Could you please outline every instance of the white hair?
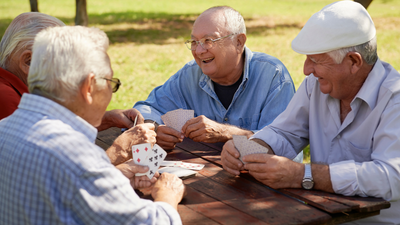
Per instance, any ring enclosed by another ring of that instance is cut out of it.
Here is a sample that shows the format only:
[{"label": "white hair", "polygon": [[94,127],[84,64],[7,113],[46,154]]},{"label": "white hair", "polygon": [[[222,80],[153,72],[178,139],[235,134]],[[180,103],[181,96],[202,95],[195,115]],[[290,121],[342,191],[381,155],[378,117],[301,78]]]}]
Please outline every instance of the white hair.
[{"label": "white hair", "polygon": [[343,60],[347,53],[352,52],[357,52],[361,55],[364,60],[368,65],[372,65],[376,62],[378,58],[377,51],[377,43],[376,36],[369,41],[365,43],[355,46],[343,48],[331,51],[327,53],[337,64],[341,64]]},{"label": "white hair", "polygon": [[48,27],[59,26],[65,26],[65,24],[60,20],[56,18],[49,15],[37,12],[27,12],[19,15],[12,21],[6,30],[2,39],[0,43],[0,65],[3,69],[7,69],[8,65],[9,58],[13,53],[17,53],[21,51],[26,49],[31,50],[35,36],[43,29]]},{"label": "white hair", "polygon": [[[29,91],[61,102],[65,102],[72,101],[79,91],[80,86],[90,73],[94,74],[96,78],[104,77],[112,73],[108,56],[106,52],[108,48],[109,42],[107,35],[98,28],[90,28],[78,26],[66,26],[64,27],[55,27],[44,29],[36,36],[33,48],[32,60],[28,77],[28,83]],[[106,80],[99,79],[95,81],[98,86],[106,87]]]},{"label": "white hair", "polygon": [[208,9],[201,14],[206,13],[220,11],[221,9],[223,15],[225,19],[225,27],[228,32],[236,34],[242,34],[240,33],[246,34],[246,28],[243,16],[237,11],[231,7],[227,6],[217,6]]}]

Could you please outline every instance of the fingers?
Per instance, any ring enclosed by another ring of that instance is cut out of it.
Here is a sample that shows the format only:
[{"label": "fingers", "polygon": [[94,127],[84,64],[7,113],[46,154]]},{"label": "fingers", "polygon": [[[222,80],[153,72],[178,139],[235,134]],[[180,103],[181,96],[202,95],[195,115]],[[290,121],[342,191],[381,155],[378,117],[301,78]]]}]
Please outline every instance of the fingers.
[{"label": "fingers", "polygon": [[253,154],[247,155],[242,157],[242,160],[247,163],[247,162],[258,163],[265,163],[274,155],[263,153],[259,153],[261,154]]},{"label": "fingers", "polygon": [[176,210],[178,204],[182,199],[185,193],[185,187],[181,179],[180,179],[175,175],[167,173],[164,173],[160,175],[160,176],[156,183],[155,183],[151,194],[155,202],[156,201],[162,201],[171,204]]},{"label": "fingers", "polygon": [[142,143],[149,143],[153,146],[156,142],[156,134],[154,130],[154,125],[149,123],[144,123],[136,126],[130,129],[122,134],[123,135],[125,134],[130,135],[131,141],[131,146],[134,145]]},{"label": "fingers", "polygon": [[141,124],[145,123],[144,122],[144,117],[142,115],[137,109],[132,108],[130,109],[124,110],[124,114],[129,120],[134,122],[136,119],[136,125]]},{"label": "fingers", "polygon": [[239,175],[241,170],[243,169],[243,163],[238,159],[239,157],[239,153],[236,149],[234,145],[232,140],[229,140],[223,147],[223,149],[221,153],[221,161],[224,169],[228,172],[235,175]]},{"label": "fingers", "polygon": [[182,142],[184,137],[183,137],[181,133],[172,128],[168,127],[164,125],[160,125],[157,130],[157,134],[156,141],[157,139],[157,144],[161,146],[162,148],[167,150],[172,149],[175,147],[176,143],[178,143]]}]

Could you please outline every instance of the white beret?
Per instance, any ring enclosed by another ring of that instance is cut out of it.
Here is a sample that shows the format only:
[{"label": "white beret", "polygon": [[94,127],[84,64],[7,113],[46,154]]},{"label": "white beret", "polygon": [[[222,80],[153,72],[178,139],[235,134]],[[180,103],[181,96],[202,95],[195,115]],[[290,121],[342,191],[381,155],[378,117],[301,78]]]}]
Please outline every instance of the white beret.
[{"label": "white beret", "polygon": [[308,55],[324,53],[337,49],[359,45],[369,41],[375,37],[376,31],[373,21],[366,10],[361,4],[351,1],[339,1],[326,6],[320,11],[316,13],[310,18],[291,44],[293,50],[299,53]]}]

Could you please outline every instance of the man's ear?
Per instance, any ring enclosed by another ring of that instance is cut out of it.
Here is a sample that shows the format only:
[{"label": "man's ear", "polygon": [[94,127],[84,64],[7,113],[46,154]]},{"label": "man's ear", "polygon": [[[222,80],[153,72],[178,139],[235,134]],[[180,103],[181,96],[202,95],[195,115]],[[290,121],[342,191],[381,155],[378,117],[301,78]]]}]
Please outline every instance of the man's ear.
[{"label": "man's ear", "polygon": [[246,43],[247,38],[245,34],[241,33],[242,34],[238,34],[237,37],[237,41],[236,46],[237,44],[236,48],[239,55],[240,54],[243,52],[245,43]]},{"label": "man's ear", "polygon": [[360,70],[364,63],[362,56],[357,52],[350,52],[348,53],[347,54],[347,58],[348,56],[351,61],[351,73],[354,74],[355,74]]},{"label": "man's ear", "polygon": [[29,70],[31,61],[32,51],[30,50],[25,50],[20,54],[19,63],[19,67],[20,69],[26,76],[27,77],[29,73]]},{"label": "man's ear", "polygon": [[93,96],[94,86],[96,81],[95,79],[95,75],[92,73],[90,73],[84,80],[81,85],[80,90],[81,95],[84,101],[88,104],[92,104],[93,100]]}]

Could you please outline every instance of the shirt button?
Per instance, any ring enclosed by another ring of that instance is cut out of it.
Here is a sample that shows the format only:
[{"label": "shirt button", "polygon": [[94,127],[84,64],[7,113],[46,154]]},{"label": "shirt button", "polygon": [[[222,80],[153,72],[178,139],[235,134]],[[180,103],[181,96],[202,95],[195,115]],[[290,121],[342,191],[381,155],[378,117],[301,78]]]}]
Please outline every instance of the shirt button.
[{"label": "shirt button", "polygon": [[340,139],[341,137],[341,135],[337,135],[337,139]]},{"label": "shirt button", "polygon": [[228,121],[228,118],[224,118],[225,121]]}]

